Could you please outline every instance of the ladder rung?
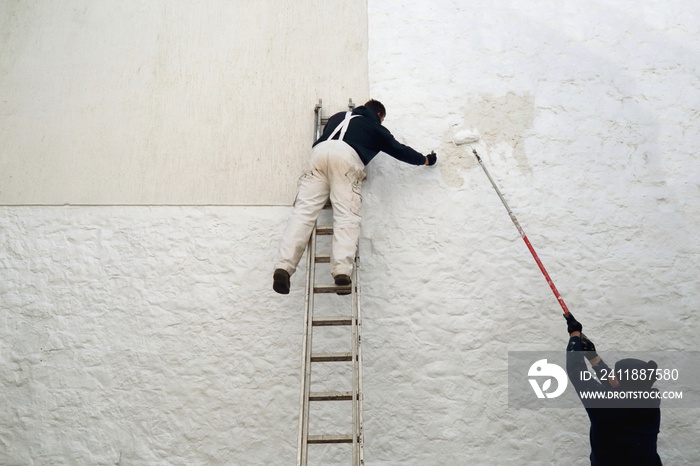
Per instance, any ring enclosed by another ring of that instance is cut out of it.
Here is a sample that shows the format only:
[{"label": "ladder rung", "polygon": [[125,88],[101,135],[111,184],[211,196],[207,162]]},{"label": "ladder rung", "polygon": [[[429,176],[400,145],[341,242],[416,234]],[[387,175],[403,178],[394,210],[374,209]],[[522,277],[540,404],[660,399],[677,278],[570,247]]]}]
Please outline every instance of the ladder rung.
[{"label": "ladder rung", "polygon": [[353,443],[353,435],[320,435],[318,436],[308,436],[307,444],[322,444],[349,443]]},{"label": "ladder rung", "polygon": [[315,262],[318,263],[330,263],[330,255],[319,255],[315,256]]},{"label": "ladder rung", "polygon": [[313,326],[325,326],[346,325],[352,325],[352,317],[316,317],[313,320]]},{"label": "ladder rung", "polygon": [[311,362],[335,362],[352,361],[352,353],[327,353],[311,354]]},{"label": "ladder rung", "polygon": [[345,294],[351,294],[351,285],[346,286],[328,285],[320,285],[314,287],[314,293],[336,293],[339,291],[345,291]]},{"label": "ladder rung", "polygon": [[309,394],[309,401],[351,401],[353,398],[353,392],[316,392]]},{"label": "ladder rung", "polygon": [[319,235],[333,235],[333,227],[331,226],[317,226],[316,229],[316,234]]}]

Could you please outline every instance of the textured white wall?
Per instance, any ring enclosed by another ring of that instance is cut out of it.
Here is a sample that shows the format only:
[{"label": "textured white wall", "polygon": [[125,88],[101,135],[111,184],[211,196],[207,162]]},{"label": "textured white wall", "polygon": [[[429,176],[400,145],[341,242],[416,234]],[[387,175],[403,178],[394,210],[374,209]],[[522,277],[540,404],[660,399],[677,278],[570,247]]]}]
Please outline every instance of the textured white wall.
[{"label": "textured white wall", "polygon": [[[698,141],[697,7],[681,1],[654,5],[587,3],[585,10],[548,1],[526,7],[520,2],[371,2],[369,6],[370,94],[388,105],[387,127],[403,141],[424,152],[435,148],[442,161],[433,169],[403,165],[384,155],[371,162],[364,191],[362,252],[366,462],[372,465],[587,464],[587,420],[583,410],[522,410],[507,407],[507,351],[564,349],[567,339],[559,307],[488,181],[467,151],[449,142],[460,127],[476,127],[484,137],[478,148],[567,302],[601,350],[695,350],[698,298],[699,165],[693,150]],[[303,270],[293,278],[289,297],[273,294],[270,284],[276,246],[290,209],[282,207],[0,207],[0,383],[0,464],[186,464],[291,465],[295,454],[303,298]],[[658,448],[666,465],[699,463],[697,410],[664,410]],[[342,453],[315,464],[348,464]]]},{"label": "textured white wall", "polygon": [[0,464],[183,464],[291,464],[295,452],[301,331],[299,312],[272,299],[269,280],[275,237],[287,210],[282,208],[85,207],[2,207],[0,218],[0,301],[1,305],[0,372]]},{"label": "textured white wall", "polygon": [[322,97],[327,105],[345,105],[350,97],[367,97],[366,1],[312,1],[296,2],[237,0],[175,1],[106,1],[74,0],[59,2],[42,0],[33,2],[1,2],[0,7],[0,179],[0,204],[180,204],[288,205],[294,197],[296,174],[303,166],[313,128],[313,105]]},{"label": "textured white wall", "polygon": [[[567,338],[559,306],[491,186],[468,149],[453,147],[451,138],[462,128],[478,128],[483,140],[476,145],[569,306],[601,350],[694,350],[698,324],[693,314],[699,307],[700,162],[696,154],[700,136],[697,123],[700,91],[697,66],[700,56],[695,27],[700,10],[693,2],[678,1],[655,4],[588,2],[579,6],[552,2],[370,1],[369,8],[371,94],[388,105],[386,125],[419,150],[435,149],[442,158],[437,172],[416,171],[385,158],[369,167],[364,226],[366,314],[365,320],[368,454],[375,464],[588,464],[587,418],[583,409],[534,412],[507,408],[507,350],[565,349]],[[666,464],[698,464],[697,411],[665,410],[658,445]]]}]

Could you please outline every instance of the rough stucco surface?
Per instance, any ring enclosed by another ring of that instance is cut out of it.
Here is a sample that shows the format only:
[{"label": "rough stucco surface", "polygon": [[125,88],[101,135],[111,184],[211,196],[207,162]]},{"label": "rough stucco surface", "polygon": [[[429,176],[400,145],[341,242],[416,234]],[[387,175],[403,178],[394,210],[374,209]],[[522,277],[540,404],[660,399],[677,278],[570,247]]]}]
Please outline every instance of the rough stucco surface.
[{"label": "rough stucco surface", "polygon": [[[571,309],[600,350],[693,350],[698,325],[692,314],[698,309],[699,162],[696,153],[700,137],[697,125],[700,84],[697,77],[698,50],[693,25],[700,12],[691,2],[676,2],[643,7],[631,2],[609,6],[599,1],[578,6],[545,3],[370,1],[370,93],[389,107],[385,125],[420,151],[435,149],[442,158],[436,171],[411,170],[385,157],[369,167],[364,239],[368,301],[378,314],[365,320],[367,395],[367,449],[375,464],[588,464],[587,419],[583,410],[524,411],[507,406],[506,351],[564,349],[567,339],[560,308],[506,212],[468,148],[452,145],[453,136],[463,129],[476,128],[483,138],[475,144]],[[664,410],[658,448],[667,464],[696,464],[699,460],[697,410]],[[385,391],[401,395],[382,398]]]},{"label": "rough stucco surface", "polygon": [[[568,304],[604,356],[606,350],[695,350],[699,301],[698,269],[700,213],[697,144],[698,49],[694,48],[698,9],[687,2],[668,2],[654,6],[588,4],[585,10],[548,2],[526,8],[515,2],[397,2],[369,3],[370,93],[389,107],[385,125],[403,141],[422,151],[436,150],[441,160],[436,168],[410,167],[382,154],[367,168],[361,248],[362,262],[366,461],[367,465],[588,464],[588,422],[583,409],[526,410],[507,406],[507,351],[564,349],[567,341],[561,311],[490,184],[465,147],[453,147],[451,138],[463,128],[477,128],[483,137],[475,146],[496,179]],[[292,293],[284,298],[271,291],[271,268],[289,207],[0,207],[0,464],[178,464],[289,465],[295,457],[303,301],[303,268],[292,279]],[[663,410],[659,449],[665,464],[698,464],[698,410]],[[326,449],[327,457],[313,453],[314,464],[349,464],[343,450]]]},{"label": "rough stucco surface", "polygon": [[0,222],[2,329],[0,382],[3,393],[0,421],[0,464],[289,464],[294,453],[300,335],[299,313],[280,308],[269,289],[269,263],[273,260],[274,238],[287,209],[163,208],[49,208],[3,208]]}]

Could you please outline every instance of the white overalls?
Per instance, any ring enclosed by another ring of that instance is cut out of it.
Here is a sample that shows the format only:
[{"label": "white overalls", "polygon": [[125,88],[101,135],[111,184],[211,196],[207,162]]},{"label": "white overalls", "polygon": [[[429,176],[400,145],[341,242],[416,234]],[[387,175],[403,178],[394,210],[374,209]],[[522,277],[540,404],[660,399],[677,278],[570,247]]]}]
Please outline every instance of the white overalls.
[{"label": "white overalls", "polygon": [[[328,139],[313,147],[310,159],[310,169],[301,176],[292,214],[280,245],[277,263],[275,267],[286,270],[289,274],[293,274],[305,249],[316,221],[323,207],[330,197],[333,208],[333,234],[331,250],[331,273],[334,277],[341,274],[351,275],[360,233],[361,193],[361,184],[365,178],[364,165],[353,147],[342,141],[351,119],[362,116],[347,112],[344,120],[335,129]],[[338,140],[331,139],[339,132],[340,136]]]}]

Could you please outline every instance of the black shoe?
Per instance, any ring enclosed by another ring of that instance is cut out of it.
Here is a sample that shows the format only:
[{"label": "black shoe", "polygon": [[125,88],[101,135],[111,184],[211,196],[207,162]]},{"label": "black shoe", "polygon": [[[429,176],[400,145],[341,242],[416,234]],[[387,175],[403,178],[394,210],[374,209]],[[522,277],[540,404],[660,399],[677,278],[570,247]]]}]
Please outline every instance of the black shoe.
[{"label": "black shoe", "polygon": [[351,279],[348,275],[340,274],[334,277],[335,282],[335,286],[347,288],[345,289],[336,291],[336,295],[346,295],[351,294],[351,289],[350,287],[351,283]]},{"label": "black shoe", "polygon": [[282,269],[275,269],[273,276],[273,287],[274,291],[280,294],[289,294],[290,288],[290,275],[286,270]]}]

